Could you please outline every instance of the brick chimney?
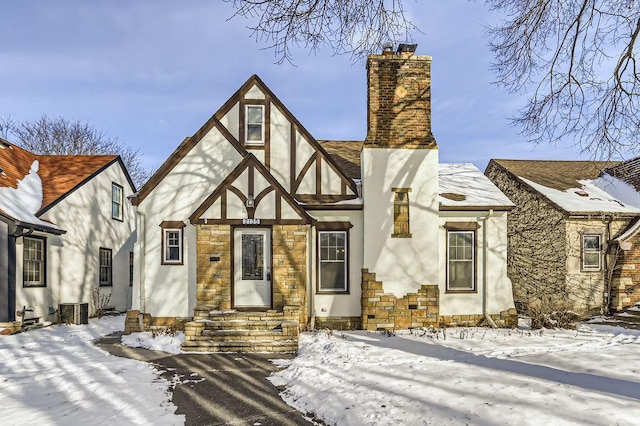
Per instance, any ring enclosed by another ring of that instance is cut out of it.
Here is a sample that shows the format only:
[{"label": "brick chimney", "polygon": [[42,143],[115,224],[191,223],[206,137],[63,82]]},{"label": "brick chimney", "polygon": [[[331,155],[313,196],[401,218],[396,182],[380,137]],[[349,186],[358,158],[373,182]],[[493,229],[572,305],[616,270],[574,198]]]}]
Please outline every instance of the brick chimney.
[{"label": "brick chimney", "polygon": [[436,149],[437,145],[431,130],[431,95],[430,91],[431,77],[430,70],[431,56],[413,56],[416,45],[400,45],[395,54],[386,46],[382,55],[370,55],[367,62],[368,84],[368,130],[365,142],[365,147],[429,149]]}]

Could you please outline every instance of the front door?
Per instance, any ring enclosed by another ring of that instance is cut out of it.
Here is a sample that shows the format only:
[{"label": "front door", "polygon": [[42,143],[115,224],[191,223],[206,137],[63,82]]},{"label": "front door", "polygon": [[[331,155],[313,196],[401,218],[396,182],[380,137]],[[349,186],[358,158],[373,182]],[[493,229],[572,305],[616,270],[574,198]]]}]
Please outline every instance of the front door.
[{"label": "front door", "polygon": [[235,228],[234,236],[234,307],[271,307],[271,255],[270,228]]}]

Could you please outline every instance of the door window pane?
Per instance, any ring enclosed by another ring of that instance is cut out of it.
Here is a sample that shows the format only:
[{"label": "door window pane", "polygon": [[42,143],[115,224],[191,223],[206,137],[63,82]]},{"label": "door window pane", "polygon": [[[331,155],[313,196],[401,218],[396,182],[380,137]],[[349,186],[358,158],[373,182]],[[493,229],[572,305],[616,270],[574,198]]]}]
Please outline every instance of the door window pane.
[{"label": "door window pane", "polygon": [[264,280],[264,235],[260,234],[242,234],[242,280]]}]

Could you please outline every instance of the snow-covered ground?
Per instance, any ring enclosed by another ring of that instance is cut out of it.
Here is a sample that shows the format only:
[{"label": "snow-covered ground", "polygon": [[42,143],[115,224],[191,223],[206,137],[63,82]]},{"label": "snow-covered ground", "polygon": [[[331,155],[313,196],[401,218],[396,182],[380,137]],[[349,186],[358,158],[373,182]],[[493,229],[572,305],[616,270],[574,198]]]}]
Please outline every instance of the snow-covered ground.
[{"label": "snow-covered ground", "polygon": [[184,416],[173,414],[177,408],[171,403],[170,382],[159,377],[160,373],[146,363],[113,356],[93,345],[91,341],[124,328],[124,317],[109,317],[98,320],[91,320],[90,325],[74,326],[54,326],[9,336],[0,336],[0,425],[55,425],[60,424],[113,425],[146,424],[161,425],[184,424]]},{"label": "snow-covered ground", "polygon": [[550,331],[506,330],[463,328],[432,332],[404,333],[389,337],[382,334],[364,332],[302,333],[298,357],[285,363],[289,367],[271,376],[271,382],[287,387],[282,395],[287,403],[332,425],[445,425],[639,425],[640,419],[640,331],[609,326],[583,325],[577,330]]},{"label": "snow-covered ground", "polygon": [[[495,425],[637,425],[640,417],[640,331],[605,325],[582,325],[576,330],[541,331],[467,328],[400,333],[394,336],[366,332],[302,333],[298,358],[280,362],[286,368],[270,377],[274,384],[284,386],[283,397],[289,404],[332,425],[440,425],[444,424]],[[184,417],[172,414],[176,408],[170,401],[169,382],[159,377],[159,372],[145,363],[112,356],[92,345],[93,339],[123,328],[123,318],[93,319],[90,325],[52,327],[0,338],[0,405],[3,414],[0,424],[184,424]],[[161,335],[154,338],[148,333],[136,333],[122,339],[125,344],[177,353],[182,337]]]}]

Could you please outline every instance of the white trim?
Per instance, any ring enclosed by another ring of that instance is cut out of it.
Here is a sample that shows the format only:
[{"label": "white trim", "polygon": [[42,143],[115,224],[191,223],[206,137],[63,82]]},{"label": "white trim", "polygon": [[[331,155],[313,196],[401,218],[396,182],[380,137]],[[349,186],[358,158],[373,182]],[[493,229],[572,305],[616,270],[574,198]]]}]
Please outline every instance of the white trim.
[{"label": "white trim", "polygon": [[[344,292],[348,291],[348,238],[347,231],[341,230],[328,230],[326,231],[319,231],[318,248],[319,248],[318,255],[318,293],[328,292],[330,293],[337,292]],[[322,267],[323,263],[342,263],[344,271],[344,284],[343,288],[322,288]],[[343,259],[322,259],[322,234],[342,234],[344,238],[343,237],[344,247],[343,245],[344,252]]]},{"label": "white trim", "polygon": [[[598,234],[582,234],[581,239],[581,265],[583,271],[592,272],[596,272],[601,270],[602,266],[602,236]],[[585,253],[598,253],[598,266],[587,266],[585,262]],[[598,249],[585,249],[585,237],[597,237],[598,241]]]},{"label": "white trim", "polygon": [[[447,268],[447,283],[446,281],[447,291],[476,291],[476,261],[475,246],[476,232],[472,230],[455,230],[447,230],[446,236],[447,240],[446,250]],[[462,258],[464,259],[450,259],[450,253],[451,247],[450,240],[450,236],[453,234],[469,234],[471,237],[471,243],[470,247],[471,251],[471,259]],[[471,262],[471,281],[469,287],[450,287],[451,271],[451,262],[456,263],[463,263]]]},{"label": "white trim", "polygon": [[[183,240],[182,229],[176,228],[163,228],[164,243],[163,246],[163,264],[178,264],[182,263],[183,244]],[[178,250],[178,259],[173,259],[169,258],[169,249],[177,246]],[[170,244],[169,240],[170,240],[168,233],[175,232],[178,234],[178,244]]]}]

